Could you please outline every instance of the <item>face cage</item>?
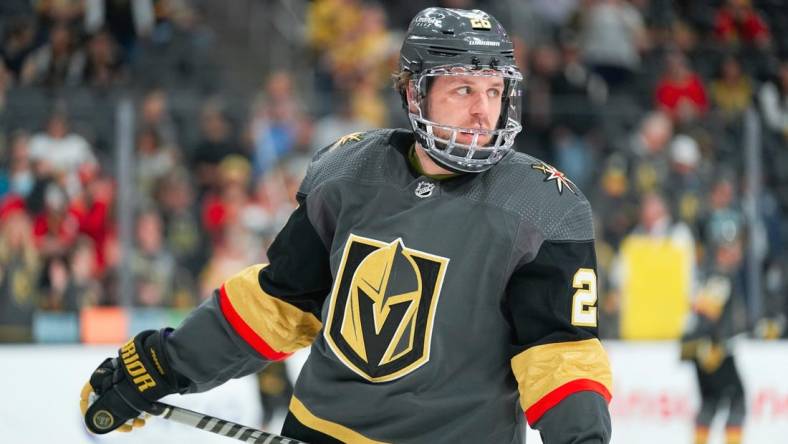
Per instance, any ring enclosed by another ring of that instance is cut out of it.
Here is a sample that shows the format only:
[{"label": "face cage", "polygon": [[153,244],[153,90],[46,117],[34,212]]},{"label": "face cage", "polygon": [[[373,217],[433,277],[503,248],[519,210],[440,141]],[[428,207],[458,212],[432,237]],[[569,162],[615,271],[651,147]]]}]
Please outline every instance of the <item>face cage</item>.
[{"label": "face cage", "polygon": [[[522,129],[520,122],[521,81],[523,77],[515,67],[503,67],[492,69],[476,69],[470,66],[464,65],[429,69],[414,80],[416,103],[418,114],[409,111],[408,116],[417,139],[430,156],[440,164],[461,172],[480,172],[488,169],[500,161],[507,152],[511,150],[515,137]],[[440,124],[425,118],[423,102],[426,97],[428,79],[437,76],[460,76],[503,77],[505,85],[502,102],[502,110],[496,129],[466,128]],[[473,135],[470,144],[455,141],[459,132],[469,133]],[[484,146],[478,145],[478,140],[483,136],[490,136],[490,143]],[[447,139],[435,134],[434,128],[438,128],[449,135]]]}]

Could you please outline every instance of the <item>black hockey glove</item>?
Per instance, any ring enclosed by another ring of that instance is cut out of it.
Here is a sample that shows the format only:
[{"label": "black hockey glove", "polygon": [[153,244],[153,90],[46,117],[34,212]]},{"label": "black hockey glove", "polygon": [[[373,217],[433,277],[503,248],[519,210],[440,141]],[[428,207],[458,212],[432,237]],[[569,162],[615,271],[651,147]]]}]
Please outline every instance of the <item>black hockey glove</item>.
[{"label": "black hockey glove", "polygon": [[[142,332],[120,348],[118,358],[106,358],[92,374],[89,382],[83,389],[80,405],[85,418],[86,425],[92,433],[103,434],[121,428],[120,431],[129,431],[144,424],[144,419],[138,418],[141,413],[150,410],[153,402],[167,395],[184,390],[188,385],[188,381],[178,377],[170,367],[164,349],[164,339],[171,329],[164,329],[159,331],[147,330]],[[96,394],[95,402],[90,403],[90,390]]]}]

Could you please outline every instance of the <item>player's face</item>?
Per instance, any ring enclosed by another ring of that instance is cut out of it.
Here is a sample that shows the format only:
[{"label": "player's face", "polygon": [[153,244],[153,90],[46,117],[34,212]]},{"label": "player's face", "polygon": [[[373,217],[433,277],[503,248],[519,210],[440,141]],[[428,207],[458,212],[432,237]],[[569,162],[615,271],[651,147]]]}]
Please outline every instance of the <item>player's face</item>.
[{"label": "player's face", "polygon": [[[438,124],[460,127],[494,130],[501,113],[502,98],[504,91],[504,80],[499,76],[436,76],[427,96],[428,106],[427,118]],[[473,134],[468,132],[460,132],[457,136],[457,143],[470,144],[473,138]],[[480,135],[477,142],[480,147],[490,143],[491,135]],[[447,131],[437,127],[433,129],[437,136],[447,140],[450,136]]]}]

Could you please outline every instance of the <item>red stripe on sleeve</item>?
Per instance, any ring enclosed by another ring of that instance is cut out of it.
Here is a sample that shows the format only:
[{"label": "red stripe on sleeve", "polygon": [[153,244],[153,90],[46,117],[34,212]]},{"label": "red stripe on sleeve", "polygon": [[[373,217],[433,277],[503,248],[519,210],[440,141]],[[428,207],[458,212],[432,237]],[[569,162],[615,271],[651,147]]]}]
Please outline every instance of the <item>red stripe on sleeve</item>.
[{"label": "red stripe on sleeve", "polygon": [[598,393],[605,398],[606,402],[610,402],[611,395],[607,388],[602,384],[596,381],[588,379],[579,379],[567,383],[555,389],[547,394],[525,411],[526,418],[530,426],[534,424],[550,409],[555,406],[566,397],[574,393],[582,391],[592,391]]},{"label": "red stripe on sleeve", "polygon": [[292,354],[279,352],[270,347],[242,318],[237,312],[233,306],[226,293],[224,285],[220,286],[220,296],[219,300],[221,310],[227,320],[237,333],[251,346],[266,359],[272,361],[278,361],[286,358]]}]

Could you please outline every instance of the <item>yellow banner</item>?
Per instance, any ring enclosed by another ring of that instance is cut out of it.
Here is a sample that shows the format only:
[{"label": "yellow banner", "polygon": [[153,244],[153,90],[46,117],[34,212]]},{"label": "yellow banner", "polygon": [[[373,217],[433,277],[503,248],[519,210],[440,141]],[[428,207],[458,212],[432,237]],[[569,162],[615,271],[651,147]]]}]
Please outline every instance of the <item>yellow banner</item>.
[{"label": "yellow banner", "polygon": [[677,339],[681,335],[685,318],[690,305],[690,282],[693,257],[691,249],[665,238],[655,238],[643,236],[630,236],[623,243],[621,249],[621,257],[624,272],[621,293],[620,332],[622,339],[648,340],[653,339]]}]

